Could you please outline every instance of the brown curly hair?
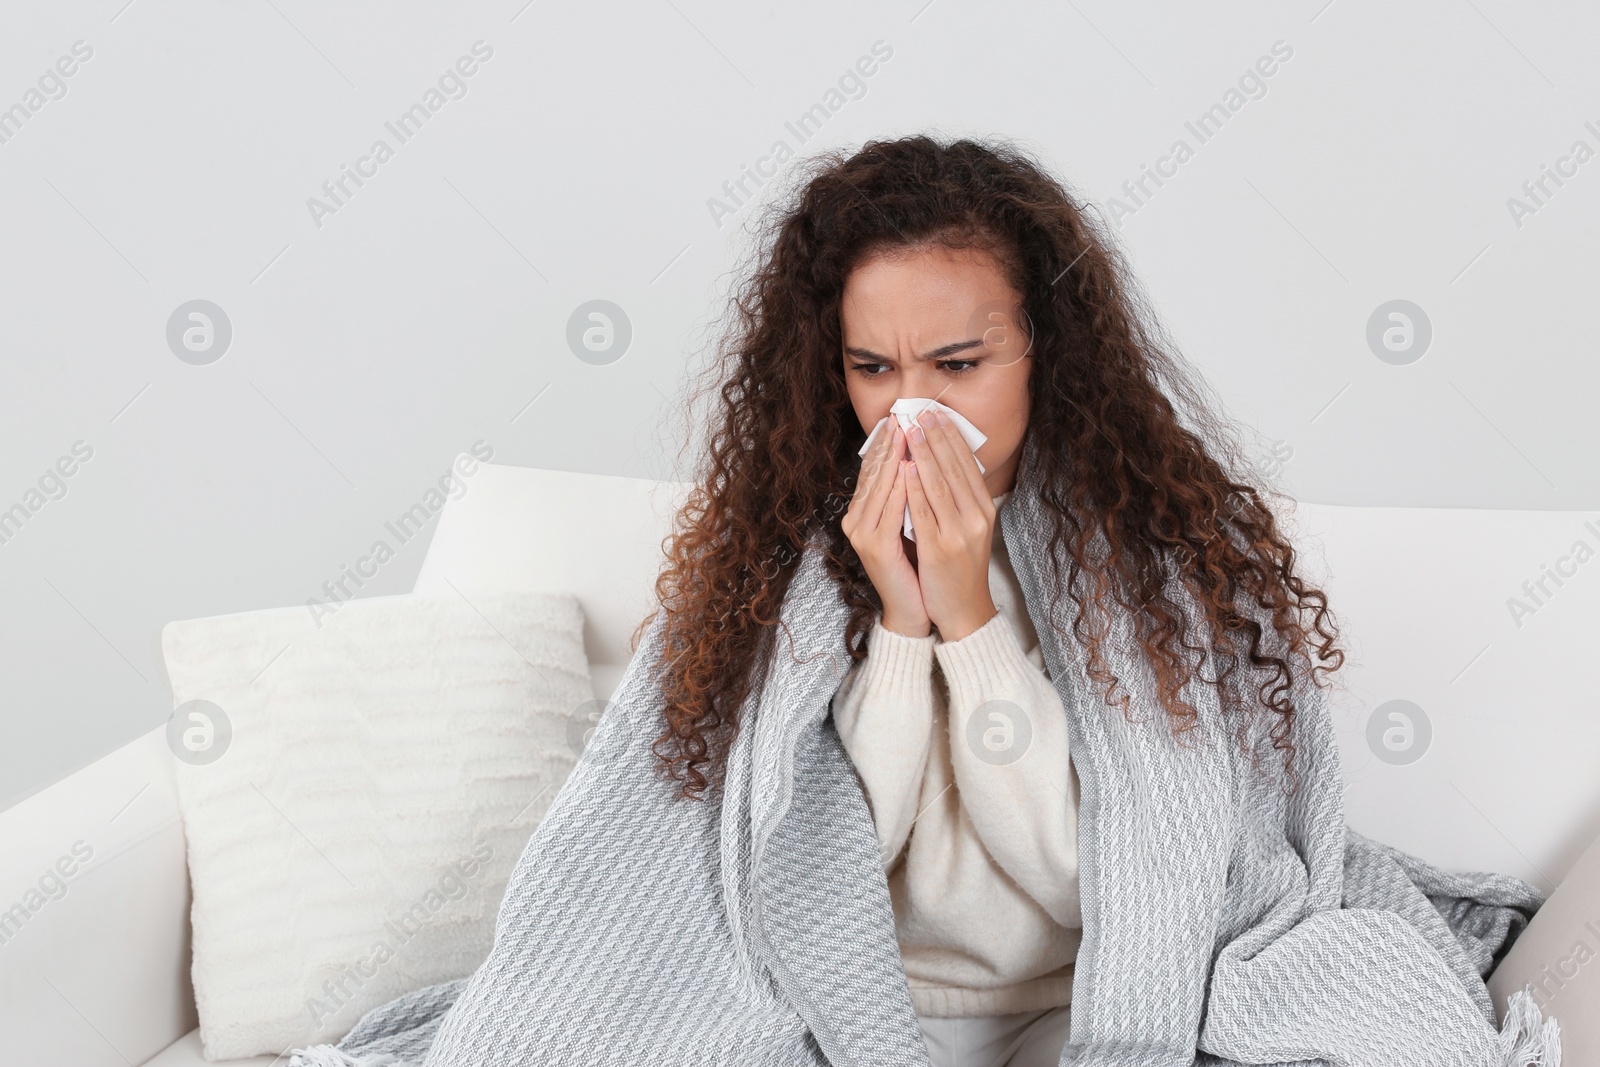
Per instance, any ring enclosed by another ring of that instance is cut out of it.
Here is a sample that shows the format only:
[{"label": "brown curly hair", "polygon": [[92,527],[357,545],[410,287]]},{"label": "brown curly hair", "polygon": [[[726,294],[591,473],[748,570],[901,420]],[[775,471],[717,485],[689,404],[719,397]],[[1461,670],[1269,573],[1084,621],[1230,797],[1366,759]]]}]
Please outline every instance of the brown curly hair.
[{"label": "brown curly hair", "polygon": [[[1324,595],[1294,573],[1295,553],[1262,497],[1270,492],[1230,436],[1128,282],[1128,271],[1079,201],[1011,144],[960,139],[947,144],[919,135],[868,143],[846,159],[837,151],[797,165],[798,193],[759,219],[753,264],[730,299],[732,322],[707,373],[707,389],[720,397],[690,495],[675,517],[655,592],[666,617],[655,672],[664,695],[665,730],[654,742],[658,768],[684,783],[678,797],[697,799],[724,764],[744,706],[772,653],[780,606],[802,550],[819,523],[827,535],[827,568],[852,610],[846,636],[853,662],[865,658],[868,633],[881,604],[838,520],[851,498],[865,436],[846,393],[839,312],[841,293],[853,268],[875,253],[912,247],[981,248],[993,255],[1018,293],[1032,334],[1029,415],[1023,446],[1040,452],[1042,496],[1055,527],[1048,554],[1055,569],[1063,537],[1071,557],[1068,575],[1055,574],[1055,599],[1065,587],[1078,607],[1074,630],[1089,649],[1089,673],[1112,705],[1117,680],[1101,656],[1102,634],[1085,629],[1087,612],[1132,611],[1176,737],[1199,725],[1197,711],[1179,695],[1205,659],[1228,666],[1213,679],[1229,712],[1255,702],[1229,681],[1243,651],[1261,678],[1255,696],[1277,716],[1270,737],[1293,778],[1294,670],[1313,645],[1327,675],[1343,664]],[[1174,574],[1207,614],[1211,644],[1198,643],[1168,585]],[[1098,527],[1109,548],[1092,567],[1087,553]],[[1182,425],[1168,393],[1183,403],[1195,430]],[[1093,596],[1077,587],[1087,572]]]}]

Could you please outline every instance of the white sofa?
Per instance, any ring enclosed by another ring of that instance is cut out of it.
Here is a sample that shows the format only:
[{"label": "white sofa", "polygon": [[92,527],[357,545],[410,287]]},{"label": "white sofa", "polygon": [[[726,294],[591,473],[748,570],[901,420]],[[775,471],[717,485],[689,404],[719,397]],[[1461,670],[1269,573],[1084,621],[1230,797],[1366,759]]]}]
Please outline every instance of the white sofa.
[{"label": "white sofa", "polygon": [[[1517,627],[1506,604],[1579,540],[1600,543],[1580,513],[1341,507],[1283,502],[1285,520],[1307,555],[1309,573],[1328,590],[1352,654],[1334,704],[1344,760],[1348,819],[1357,829],[1454,870],[1497,870],[1527,878],[1549,891],[1565,877],[1600,829],[1600,724],[1593,656],[1600,645],[1600,565],[1578,569]],[[145,1063],[167,1067],[202,1064],[189,974],[188,887],[182,834],[163,727],[0,814],[0,909],[8,908],[60,860],[75,868],[64,896],[48,902],[0,944],[0,1057],[4,1063],[118,1067]],[[686,485],[484,464],[442,513],[415,592],[445,595],[510,588],[574,592],[587,613],[585,638],[598,697],[610,696],[627,662],[632,629],[650,610],[663,539]],[[1421,760],[1401,765],[1381,760],[1367,741],[1369,712],[1397,697],[1424,708],[1433,739]],[[71,849],[81,841],[93,856],[78,868]]]}]

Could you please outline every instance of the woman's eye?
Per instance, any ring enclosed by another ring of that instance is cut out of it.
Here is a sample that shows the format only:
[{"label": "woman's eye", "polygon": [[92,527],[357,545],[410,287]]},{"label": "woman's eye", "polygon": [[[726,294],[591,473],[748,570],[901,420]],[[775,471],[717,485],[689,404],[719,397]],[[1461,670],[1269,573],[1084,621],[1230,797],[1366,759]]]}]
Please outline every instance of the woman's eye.
[{"label": "woman's eye", "polygon": [[[978,366],[981,361],[973,359],[965,360],[950,360],[938,361],[937,365],[942,369],[956,375],[965,374]],[[887,364],[869,363],[852,364],[851,369],[869,377],[878,376],[878,371],[887,371],[893,368]]]}]

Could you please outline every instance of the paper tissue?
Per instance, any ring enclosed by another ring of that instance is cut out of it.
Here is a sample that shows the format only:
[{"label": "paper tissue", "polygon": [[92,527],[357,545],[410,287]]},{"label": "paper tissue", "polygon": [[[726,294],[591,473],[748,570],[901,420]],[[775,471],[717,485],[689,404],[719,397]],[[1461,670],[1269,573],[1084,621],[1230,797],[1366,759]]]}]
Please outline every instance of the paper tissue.
[{"label": "paper tissue", "polygon": [[[880,431],[885,431],[891,417],[896,418],[903,430],[909,432],[921,412],[929,408],[940,410],[952,421],[964,441],[974,453],[985,443],[987,437],[959,412],[936,400],[929,398],[900,398],[891,405],[890,415],[880,419],[857,454],[864,457],[869,449],[873,446]],[[903,520],[903,532],[908,539],[915,541],[911,512],[908,503]],[[982,462],[974,457],[981,473],[986,470]]]}]

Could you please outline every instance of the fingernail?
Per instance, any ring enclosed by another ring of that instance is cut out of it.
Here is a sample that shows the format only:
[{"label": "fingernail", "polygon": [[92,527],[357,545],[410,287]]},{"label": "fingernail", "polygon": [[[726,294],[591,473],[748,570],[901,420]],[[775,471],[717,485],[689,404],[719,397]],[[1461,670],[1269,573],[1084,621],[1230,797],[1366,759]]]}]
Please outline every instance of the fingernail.
[{"label": "fingernail", "polygon": [[934,414],[935,419],[938,423],[943,424],[950,421],[947,416],[943,411],[935,409]]},{"label": "fingernail", "polygon": [[925,438],[925,434],[922,426],[918,425],[912,429],[910,435],[911,439],[919,443],[923,442]]}]

